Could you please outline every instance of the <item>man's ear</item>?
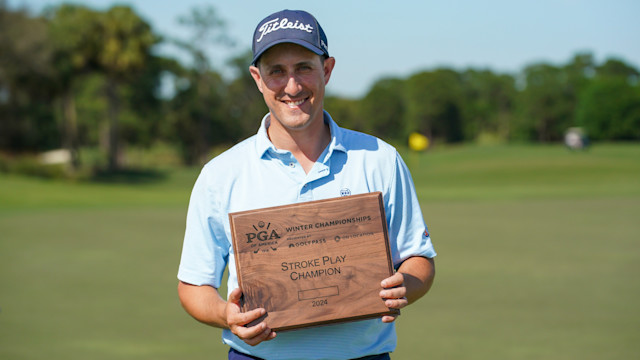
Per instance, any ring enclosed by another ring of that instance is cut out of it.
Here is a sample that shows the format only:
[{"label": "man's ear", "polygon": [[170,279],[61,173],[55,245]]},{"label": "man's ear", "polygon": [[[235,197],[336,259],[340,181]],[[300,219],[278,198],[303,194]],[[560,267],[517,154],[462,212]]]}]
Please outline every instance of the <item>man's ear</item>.
[{"label": "man's ear", "polygon": [[250,66],[249,69],[251,75],[255,82],[258,89],[261,93],[263,92],[262,85],[261,76],[259,68],[255,66]]},{"label": "man's ear", "polygon": [[330,57],[326,59],[325,59],[323,64],[324,74],[325,85],[327,85],[331,76],[333,69],[335,65],[335,59],[334,57]]}]

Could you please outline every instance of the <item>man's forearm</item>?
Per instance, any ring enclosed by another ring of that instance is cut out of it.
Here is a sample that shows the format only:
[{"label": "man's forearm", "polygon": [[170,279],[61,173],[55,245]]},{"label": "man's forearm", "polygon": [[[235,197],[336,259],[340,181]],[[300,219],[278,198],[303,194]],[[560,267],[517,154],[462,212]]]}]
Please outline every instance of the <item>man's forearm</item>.
[{"label": "man's forearm", "polygon": [[406,297],[409,303],[413,303],[427,293],[432,286],[435,275],[435,264],[433,259],[419,256],[415,256],[404,261],[399,268],[398,271],[404,275],[404,283],[407,290]]},{"label": "man's forearm", "polygon": [[226,314],[225,310],[226,302],[214,287],[208,286],[197,286],[180,281],[178,285],[178,292],[181,303],[184,309],[194,318],[199,321],[208,325],[220,328],[228,328]]}]

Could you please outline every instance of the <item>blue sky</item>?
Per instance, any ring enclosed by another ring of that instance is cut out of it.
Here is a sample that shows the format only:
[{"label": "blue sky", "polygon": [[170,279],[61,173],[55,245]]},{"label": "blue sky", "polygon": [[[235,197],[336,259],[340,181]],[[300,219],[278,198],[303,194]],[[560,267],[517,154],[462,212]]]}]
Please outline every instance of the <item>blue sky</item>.
[{"label": "blue sky", "polygon": [[[176,21],[178,15],[185,15],[195,6],[213,5],[226,22],[229,35],[238,42],[234,49],[226,51],[212,49],[214,64],[223,64],[225,58],[250,48],[254,27],[266,15],[285,8],[307,10],[316,16],[327,34],[330,54],[336,57],[337,63],[328,89],[330,93],[346,96],[361,96],[378,78],[390,76],[404,77],[420,70],[445,66],[460,70],[468,67],[487,68],[497,72],[515,73],[528,64],[542,61],[558,65],[568,62],[577,52],[591,51],[598,62],[610,57],[620,58],[640,69],[640,0],[524,0],[396,1],[330,0],[310,2],[277,0],[261,1],[136,0],[128,1],[87,0],[70,2],[82,3],[100,9],[105,9],[117,3],[130,5],[151,24],[156,32],[167,35],[182,36],[186,34]],[[36,13],[46,6],[65,2],[54,0],[8,0],[11,6],[26,5]],[[173,52],[168,46],[161,51]]]}]

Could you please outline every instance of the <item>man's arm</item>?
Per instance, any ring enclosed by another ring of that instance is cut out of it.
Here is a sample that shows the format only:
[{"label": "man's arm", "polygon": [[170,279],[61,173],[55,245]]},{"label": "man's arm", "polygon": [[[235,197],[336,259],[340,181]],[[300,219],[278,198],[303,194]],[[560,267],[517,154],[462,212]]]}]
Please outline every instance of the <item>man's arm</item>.
[{"label": "man's arm", "polygon": [[[394,275],[382,281],[381,284],[384,289],[380,292],[380,296],[385,300],[385,305],[390,308],[400,309],[416,301],[428,292],[432,285],[435,275],[435,264],[433,258],[429,258],[418,256],[414,256],[405,260]],[[383,316],[382,322],[393,322],[397,316]]]},{"label": "man's arm", "polygon": [[265,309],[261,308],[256,309],[243,313],[239,304],[242,293],[240,289],[236,289],[231,292],[229,296],[229,301],[225,301],[215,288],[207,285],[197,286],[180,281],[178,285],[178,292],[181,303],[184,309],[193,317],[197,320],[208,325],[225,329],[229,329],[237,336],[250,345],[254,346],[261,342],[275,338],[276,333],[272,331],[263,322],[251,327],[245,327],[246,324],[260,317],[265,314]]}]

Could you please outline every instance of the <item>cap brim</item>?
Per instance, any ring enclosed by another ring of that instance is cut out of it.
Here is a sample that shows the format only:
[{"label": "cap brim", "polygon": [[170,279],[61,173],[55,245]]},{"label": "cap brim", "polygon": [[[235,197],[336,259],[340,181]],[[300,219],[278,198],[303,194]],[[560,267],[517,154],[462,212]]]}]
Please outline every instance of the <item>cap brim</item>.
[{"label": "cap brim", "polygon": [[267,47],[263,49],[255,55],[250,65],[255,65],[256,61],[259,59],[262,54],[272,47],[278,44],[287,43],[291,43],[299,45],[313,52],[318,55],[328,55],[321,49],[303,40],[295,39],[284,39],[275,41]]}]

